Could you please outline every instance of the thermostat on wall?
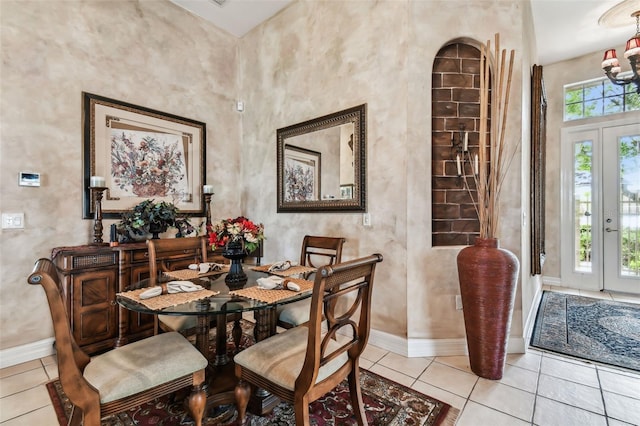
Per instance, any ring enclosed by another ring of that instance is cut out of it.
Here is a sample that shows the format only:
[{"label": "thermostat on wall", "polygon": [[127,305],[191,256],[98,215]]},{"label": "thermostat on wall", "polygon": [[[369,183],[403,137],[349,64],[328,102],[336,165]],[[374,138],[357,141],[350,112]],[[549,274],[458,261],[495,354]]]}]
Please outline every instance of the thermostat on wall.
[{"label": "thermostat on wall", "polygon": [[39,187],[41,182],[40,177],[40,173],[28,172],[19,172],[19,185],[24,186]]}]

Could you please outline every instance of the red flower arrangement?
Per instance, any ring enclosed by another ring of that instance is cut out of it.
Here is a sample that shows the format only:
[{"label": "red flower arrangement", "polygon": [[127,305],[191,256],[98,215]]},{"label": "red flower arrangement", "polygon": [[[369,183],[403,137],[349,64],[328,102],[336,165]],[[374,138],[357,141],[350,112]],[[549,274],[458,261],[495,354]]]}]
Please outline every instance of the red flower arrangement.
[{"label": "red flower arrangement", "polygon": [[221,219],[214,222],[207,227],[209,243],[214,249],[218,247],[224,247],[231,243],[241,243],[247,252],[251,252],[258,248],[260,241],[265,239],[264,234],[264,228],[263,224],[257,224],[246,218],[242,216],[233,219]]}]

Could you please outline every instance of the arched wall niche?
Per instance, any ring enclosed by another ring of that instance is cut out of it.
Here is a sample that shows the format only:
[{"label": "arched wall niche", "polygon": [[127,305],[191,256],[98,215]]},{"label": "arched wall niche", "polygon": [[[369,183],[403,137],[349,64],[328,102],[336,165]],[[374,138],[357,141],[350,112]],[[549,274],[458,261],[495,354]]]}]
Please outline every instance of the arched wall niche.
[{"label": "arched wall niche", "polygon": [[476,199],[475,188],[472,178],[467,179],[469,190],[465,185],[461,173],[471,176],[474,172],[473,162],[463,160],[475,157],[479,146],[480,97],[480,43],[467,37],[449,41],[436,54],[432,71],[432,246],[472,245],[479,233],[479,224],[475,206],[471,198]]}]

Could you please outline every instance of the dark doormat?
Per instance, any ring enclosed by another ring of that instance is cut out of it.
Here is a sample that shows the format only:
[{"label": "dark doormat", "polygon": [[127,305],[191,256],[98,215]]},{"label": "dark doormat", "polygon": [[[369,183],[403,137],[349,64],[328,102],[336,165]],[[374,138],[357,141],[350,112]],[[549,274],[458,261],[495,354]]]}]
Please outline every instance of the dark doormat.
[{"label": "dark doormat", "polygon": [[544,291],[538,311],[530,344],[534,347],[591,361],[640,371],[640,304],[625,303],[591,298],[554,292]]}]

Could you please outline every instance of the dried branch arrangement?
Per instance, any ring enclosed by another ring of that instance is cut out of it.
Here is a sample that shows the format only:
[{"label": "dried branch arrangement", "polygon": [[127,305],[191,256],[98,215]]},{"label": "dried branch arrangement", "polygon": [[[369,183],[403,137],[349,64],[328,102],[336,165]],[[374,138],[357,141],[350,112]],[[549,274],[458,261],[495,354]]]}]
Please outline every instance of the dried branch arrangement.
[{"label": "dried branch arrangement", "polygon": [[[488,39],[486,46],[481,46],[480,61],[480,111],[479,134],[479,150],[476,171],[473,175],[477,191],[477,202],[474,202],[480,225],[480,238],[497,238],[498,223],[500,214],[499,207],[499,199],[502,185],[510,164],[516,152],[516,148],[508,156],[506,152],[507,146],[505,139],[512,76],[515,52],[511,49],[508,64],[509,69],[505,70],[506,50],[500,50],[499,34],[495,34],[494,65],[492,73],[489,60],[490,50],[490,43]],[[464,177],[465,185],[471,195],[466,175]],[[471,156],[467,153],[465,160],[472,164]]]}]

